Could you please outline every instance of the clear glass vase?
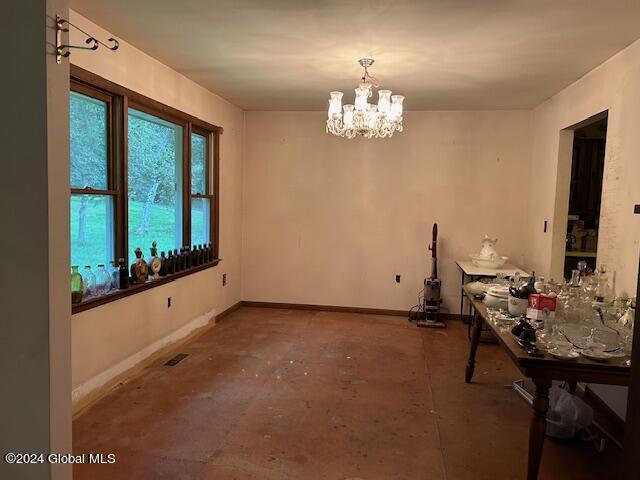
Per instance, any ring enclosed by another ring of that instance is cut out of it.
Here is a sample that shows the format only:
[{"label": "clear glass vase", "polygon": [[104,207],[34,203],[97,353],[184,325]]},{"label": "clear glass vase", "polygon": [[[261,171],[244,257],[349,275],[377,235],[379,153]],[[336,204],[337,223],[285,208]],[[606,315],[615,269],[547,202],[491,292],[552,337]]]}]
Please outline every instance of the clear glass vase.
[{"label": "clear glass vase", "polygon": [[91,269],[91,265],[86,265],[83,272],[82,276],[83,282],[83,291],[85,296],[92,296],[96,295],[96,278],[94,274]]},{"label": "clear glass vase", "polygon": [[104,264],[99,264],[95,275],[96,279],[96,295],[103,295],[109,292],[111,288],[111,282],[112,278],[110,274],[106,270]]}]

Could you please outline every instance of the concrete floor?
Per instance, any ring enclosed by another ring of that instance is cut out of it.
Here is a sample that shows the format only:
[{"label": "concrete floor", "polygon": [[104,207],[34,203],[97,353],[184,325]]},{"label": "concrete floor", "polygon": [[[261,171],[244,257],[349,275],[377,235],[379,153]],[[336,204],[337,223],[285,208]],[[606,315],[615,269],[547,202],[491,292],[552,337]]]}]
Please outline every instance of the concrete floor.
[{"label": "concrete floor", "polygon": [[[118,461],[112,465],[75,465],[74,480],[161,479],[243,479],[417,480],[506,479],[525,478],[530,407],[514,392],[503,388],[519,375],[498,345],[480,345],[475,382],[468,386],[463,380],[468,344],[465,325],[452,321],[446,330],[420,330],[400,317],[250,308],[243,308],[174,352],[190,355],[175,367],[163,366],[172,353],[99,401],[73,422],[74,453],[114,453]],[[590,444],[546,440],[541,471],[541,479],[578,479],[607,478],[608,456],[597,455]]]}]

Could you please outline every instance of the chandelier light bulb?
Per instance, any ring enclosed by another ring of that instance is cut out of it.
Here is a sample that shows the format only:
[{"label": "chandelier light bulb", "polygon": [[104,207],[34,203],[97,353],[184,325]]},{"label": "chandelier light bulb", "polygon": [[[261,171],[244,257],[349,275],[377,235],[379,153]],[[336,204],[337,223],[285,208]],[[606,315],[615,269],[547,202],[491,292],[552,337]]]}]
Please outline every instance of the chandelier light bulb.
[{"label": "chandelier light bulb", "polygon": [[342,109],[342,102],[343,92],[335,91],[330,93],[329,105],[328,116],[329,120],[335,116],[340,116]]},{"label": "chandelier light bulb", "polygon": [[391,105],[390,97],[392,92],[389,90],[379,90],[378,111],[381,115],[382,114],[386,115],[390,113]]},{"label": "chandelier light bulb", "polygon": [[345,128],[352,128],[353,124],[354,114],[354,105],[350,104],[347,104],[343,106],[344,115],[343,113],[343,121]]},{"label": "chandelier light bulb", "polygon": [[392,95],[391,90],[378,90],[378,104],[370,104],[368,100],[373,95],[373,89],[379,87],[376,79],[369,75],[368,69],[375,61],[371,59],[362,59],[358,62],[364,69],[362,81],[355,90],[355,97],[354,104],[342,104],[343,93],[336,91],[330,93],[327,124],[327,133],[352,139],[359,135],[368,138],[384,138],[391,137],[394,132],[403,130],[403,120],[402,116],[404,96],[400,95]]}]

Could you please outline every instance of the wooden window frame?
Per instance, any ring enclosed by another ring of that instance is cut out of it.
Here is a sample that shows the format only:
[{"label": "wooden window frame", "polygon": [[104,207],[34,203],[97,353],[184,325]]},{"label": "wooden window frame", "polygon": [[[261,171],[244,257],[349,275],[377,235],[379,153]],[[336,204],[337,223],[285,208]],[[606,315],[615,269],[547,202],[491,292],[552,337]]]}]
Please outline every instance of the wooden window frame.
[{"label": "wooden window frame", "polygon": [[[189,134],[189,150],[191,147],[191,138],[193,133],[205,137],[205,188],[204,192],[191,193],[191,161],[189,161],[188,192],[189,216],[191,215],[192,199],[197,198],[209,199],[210,214],[211,216],[209,227],[209,241],[213,244],[217,259],[217,247],[218,241],[216,234],[218,227],[218,219],[217,200],[218,190],[217,185],[218,179],[218,153],[219,136],[215,133],[212,134],[206,130],[196,126],[191,126]],[[189,218],[189,227],[191,224],[191,218]],[[189,152],[189,158],[191,158],[191,152]],[[211,143],[213,139],[213,150]],[[190,243],[193,239],[189,238]]]},{"label": "wooden window frame", "polygon": [[[217,126],[121,86],[75,65],[71,65],[71,90],[102,100],[108,99],[109,110],[108,133],[108,190],[71,188],[71,194],[89,194],[112,195],[115,199],[114,240],[115,260],[127,258],[128,246],[128,171],[128,113],[130,108],[150,114],[183,127],[182,170],[182,201],[183,245],[191,245],[191,198],[210,198],[210,241],[213,246],[213,262],[139,285],[132,285],[128,289],[115,291],[102,296],[88,299],[72,306],[72,313],[78,313],[175,280],[182,277],[216,266],[220,262],[219,255],[219,175],[220,137],[223,132],[222,127]],[[206,140],[206,191],[201,194],[191,194],[191,132],[203,135]]]}]

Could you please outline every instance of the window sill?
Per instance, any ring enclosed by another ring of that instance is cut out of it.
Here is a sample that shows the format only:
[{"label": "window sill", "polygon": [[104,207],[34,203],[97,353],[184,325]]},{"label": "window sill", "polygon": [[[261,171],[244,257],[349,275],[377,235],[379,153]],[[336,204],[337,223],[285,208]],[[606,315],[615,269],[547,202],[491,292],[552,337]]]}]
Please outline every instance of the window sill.
[{"label": "window sill", "polygon": [[150,289],[162,285],[169,283],[178,279],[216,266],[220,263],[221,259],[215,259],[210,263],[191,268],[191,269],[162,277],[156,280],[149,280],[143,284],[135,284],[124,290],[117,290],[98,297],[89,298],[77,304],[72,304],[72,314],[78,313],[109,303]]}]

